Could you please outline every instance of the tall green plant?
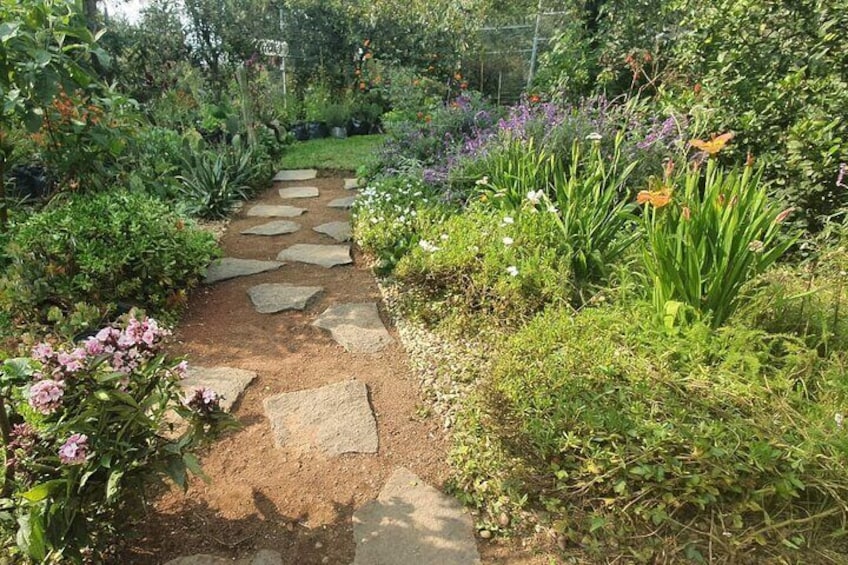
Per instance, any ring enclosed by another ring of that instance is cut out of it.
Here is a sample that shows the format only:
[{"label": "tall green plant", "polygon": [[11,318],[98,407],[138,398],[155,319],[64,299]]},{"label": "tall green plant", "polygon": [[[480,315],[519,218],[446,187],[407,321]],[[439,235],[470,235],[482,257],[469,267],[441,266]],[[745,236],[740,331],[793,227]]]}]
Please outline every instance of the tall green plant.
[{"label": "tall green plant", "polygon": [[594,143],[586,158],[582,156],[581,142],[575,141],[572,146],[572,153],[568,172],[561,167],[554,167],[554,191],[556,205],[551,209],[554,213],[563,238],[571,253],[571,268],[577,287],[582,288],[586,283],[599,281],[607,277],[612,266],[639,236],[638,232],[632,229],[636,222],[632,212],[633,205],[626,201],[625,183],[636,166],[636,161],[623,165],[621,161],[621,148],[624,134],[619,134],[616,139],[613,154],[609,160],[601,153],[600,143]]},{"label": "tall green plant", "polygon": [[584,148],[586,141],[574,140],[568,163],[544,149],[536,151],[532,138],[528,143],[513,139],[488,160],[488,176],[478,182],[483,193],[481,199],[491,202],[492,206],[509,210],[517,210],[529,207],[533,213],[552,213],[561,235],[563,253],[570,255],[570,265],[576,288],[581,292],[589,284],[603,280],[609,273],[611,267],[640,235],[630,227],[636,223],[631,204],[627,202],[625,185],[637,162],[623,164],[621,148],[624,136],[620,133],[616,138],[611,156],[604,156],[597,140],[590,140],[591,146],[588,150]]},{"label": "tall green plant", "polygon": [[666,318],[666,324],[673,323],[681,304],[709,317],[712,327],[721,326],[740,304],[740,290],[744,283],[770,266],[796,241],[797,236],[783,234],[780,226],[791,210],[780,211],[769,198],[761,181],[763,169],[755,170],[750,159],[741,172],[737,169],[725,170],[711,157],[705,167],[694,165],[679,178],[673,178],[671,167],[667,168],[664,182],[639,194],[639,202],[644,204],[643,224],[647,235],[643,254],[645,266],[654,285],[653,300],[658,313]]}]

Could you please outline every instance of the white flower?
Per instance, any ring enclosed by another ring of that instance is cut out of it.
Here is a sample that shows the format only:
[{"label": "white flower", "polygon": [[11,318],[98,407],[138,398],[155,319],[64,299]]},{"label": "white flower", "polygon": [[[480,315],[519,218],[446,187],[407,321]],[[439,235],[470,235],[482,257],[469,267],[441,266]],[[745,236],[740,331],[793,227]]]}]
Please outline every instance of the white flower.
[{"label": "white flower", "polygon": [[447,241],[449,238],[450,237],[446,234],[442,234],[440,237],[441,241]]},{"label": "white flower", "polygon": [[837,428],[842,428],[844,423],[844,415],[841,413],[836,413],[834,417],[835,423],[836,421]]},{"label": "white flower", "polygon": [[485,176],[480,179],[476,181],[475,182],[476,185],[488,185],[489,180],[487,176]]},{"label": "white flower", "polygon": [[544,190],[539,190],[537,191],[529,191],[527,195],[527,199],[531,204],[536,205],[539,203],[544,195]]},{"label": "white flower", "polygon": [[509,266],[505,269],[509,275],[513,277],[518,276],[519,272],[516,266]]},{"label": "white flower", "polygon": [[602,135],[597,132],[593,132],[586,136],[586,140],[595,141],[593,142],[598,142],[602,139]]},{"label": "white flower", "polygon": [[514,240],[510,237],[504,237],[502,240],[503,244],[507,246],[509,246],[513,244],[514,242]]},{"label": "white flower", "polygon": [[553,204],[549,204],[547,208],[547,211],[551,213],[556,213],[559,211],[557,207]]},{"label": "white flower", "polygon": [[506,225],[512,224],[514,223],[514,219],[512,217],[508,216],[507,216],[503,218],[503,224]]},{"label": "white flower", "polygon": [[426,240],[422,240],[419,242],[419,246],[426,252],[432,253],[438,250],[438,247],[437,247],[431,243]]}]

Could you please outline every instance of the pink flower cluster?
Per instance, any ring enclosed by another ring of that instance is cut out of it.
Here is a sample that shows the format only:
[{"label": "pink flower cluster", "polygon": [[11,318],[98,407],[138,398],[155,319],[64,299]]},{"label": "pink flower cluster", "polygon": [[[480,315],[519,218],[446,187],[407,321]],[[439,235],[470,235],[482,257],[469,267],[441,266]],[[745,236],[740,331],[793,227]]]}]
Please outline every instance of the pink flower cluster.
[{"label": "pink flower cluster", "polygon": [[61,380],[45,379],[36,382],[30,387],[29,398],[29,404],[35,409],[41,413],[47,415],[51,414],[61,407],[65,388],[65,382]]},{"label": "pink flower cluster", "polygon": [[88,437],[84,434],[74,434],[59,448],[59,458],[62,463],[68,465],[74,465],[84,463],[88,454]]},{"label": "pink flower cluster", "polygon": [[188,407],[203,415],[207,415],[213,412],[220,410],[220,403],[221,397],[214,391],[206,387],[198,387],[184,399],[184,404]]},{"label": "pink flower cluster", "polygon": [[149,359],[155,354],[162,339],[171,333],[166,329],[160,328],[156,320],[149,318],[140,320],[132,316],[129,320],[126,328],[122,330],[112,327],[103,328],[94,336],[88,339],[84,345],[84,349],[87,354],[92,356],[111,355],[110,363],[113,370],[126,374],[130,373],[138,368],[142,361]]}]

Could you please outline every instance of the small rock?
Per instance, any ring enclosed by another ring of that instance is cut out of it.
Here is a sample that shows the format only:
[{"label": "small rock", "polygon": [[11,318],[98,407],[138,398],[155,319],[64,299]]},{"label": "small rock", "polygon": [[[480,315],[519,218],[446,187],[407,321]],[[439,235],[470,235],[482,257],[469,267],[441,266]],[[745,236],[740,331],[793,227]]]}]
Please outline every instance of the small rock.
[{"label": "small rock", "polygon": [[321,549],[323,546],[324,545],[320,542],[316,542],[314,547],[316,548],[314,549]]},{"label": "small rock", "polygon": [[492,535],[491,531],[484,529],[479,531],[479,534],[480,538],[485,539],[489,539],[493,536]]},{"label": "small rock", "polygon": [[508,514],[504,512],[503,512],[499,515],[498,520],[498,522],[501,527],[505,527],[509,526],[510,522],[510,518]]}]

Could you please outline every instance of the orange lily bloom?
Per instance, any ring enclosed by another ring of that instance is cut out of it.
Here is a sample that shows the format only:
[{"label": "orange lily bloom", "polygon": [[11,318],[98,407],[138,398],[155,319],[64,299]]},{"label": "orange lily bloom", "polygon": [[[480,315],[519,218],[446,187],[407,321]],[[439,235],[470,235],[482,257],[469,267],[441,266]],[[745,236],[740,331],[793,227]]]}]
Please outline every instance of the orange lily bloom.
[{"label": "orange lily bloom", "polygon": [[690,145],[707,153],[712,157],[722,150],[729,141],[733,138],[734,135],[731,131],[724,134],[712,137],[710,141],[696,140],[690,141]]}]

